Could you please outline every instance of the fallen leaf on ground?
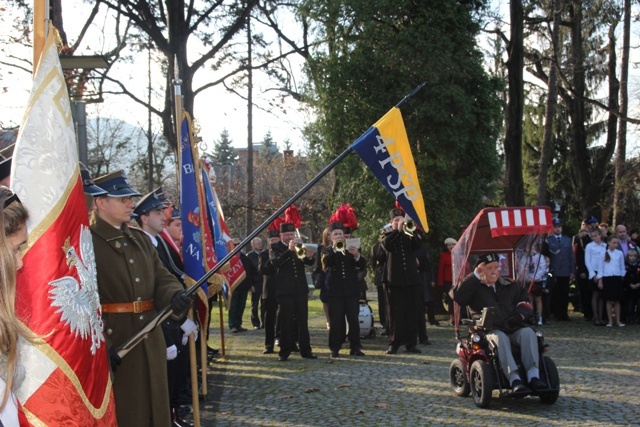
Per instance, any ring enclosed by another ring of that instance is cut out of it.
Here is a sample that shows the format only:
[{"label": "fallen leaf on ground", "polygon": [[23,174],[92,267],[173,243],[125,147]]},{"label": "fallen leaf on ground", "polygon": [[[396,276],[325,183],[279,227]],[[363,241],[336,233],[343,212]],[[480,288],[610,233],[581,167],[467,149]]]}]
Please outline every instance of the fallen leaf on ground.
[{"label": "fallen leaf on ground", "polygon": [[363,410],[359,410],[355,412],[356,415],[360,415],[365,414],[365,411]]},{"label": "fallen leaf on ground", "polygon": [[283,395],[278,398],[282,400],[286,399],[290,399],[294,398],[294,395]]},{"label": "fallen leaf on ground", "polygon": [[317,392],[320,390],[316,388],[309,388],[305,390],[305,393],[310,393]]},{"label": "fallen leaf on ground", "polygon": [[351,384],[340,384],[342,385],[338,385],[337,388],[342,388],[351,387]]},{"label": "fallen leaf on ground", "polygon": [[374,406],[377,408],[384,409],[388,407],[390,405],[387,403],[376,403]]}]

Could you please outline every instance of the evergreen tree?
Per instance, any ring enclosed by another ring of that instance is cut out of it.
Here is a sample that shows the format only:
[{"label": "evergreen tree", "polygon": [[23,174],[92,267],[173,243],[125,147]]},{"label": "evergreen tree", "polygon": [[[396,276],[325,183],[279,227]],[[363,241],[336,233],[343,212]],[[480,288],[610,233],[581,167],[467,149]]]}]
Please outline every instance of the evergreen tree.
[{"label": "evergreen tree", "polygon": [[270,158],[274,157],[279,152],[277,144],[274,140],[270,131],[267,131],[262,141],[261,154]]},{"label": "evergreen tree", "polygon": [[212,157],[214,165],[225,166],[234,165],[237,159],[237,156],[234,149],[227,129],[223,129],[220,136],[220,139],[215,143]]},{"label": "evergreen tree", "polygon": [[[308,61],[308,74],[314,85],[318,120],[306,129],[312,150],[320,151],[326,162],[335,157],[418,84],[426,80],[428,85],[402,110],[427,210],[432,248],[440,248],[445,237],[460,235],[460,226],[471,221],[481,207],[494,199],[497,180],[501,173],[496,148],[500,117],[500,105],[496,95],[498,84],[487,76],[482,65],[482,56],[474,40],[480,28],[474,18],[474,5],[482,3],[396,0],[358,0],[328,1],[308,10],[315,20],[322,23],[328,45]],[[336,182],[332,195],[335,203],[347,202],[354,206],[362,221],[360,235],[372,240],[377,237],[378,229],[389,220],[388,213],[395,201],[353,154],[336,167]]]}]

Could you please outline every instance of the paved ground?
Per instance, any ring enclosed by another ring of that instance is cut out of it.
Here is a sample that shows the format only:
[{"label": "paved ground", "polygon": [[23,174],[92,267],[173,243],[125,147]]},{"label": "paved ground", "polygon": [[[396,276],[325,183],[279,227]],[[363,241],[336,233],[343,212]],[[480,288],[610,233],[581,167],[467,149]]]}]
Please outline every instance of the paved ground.
[{"label": "paved ground", "polygon": [[[448,383],[448,368],[455,355],[455,340],[453,327],[429,327],[429,334],[434,345],[420,347],[424,353],[417,355],[400,352],[396,355],[386,355],[386,336],[363,340],[365,357],[350,357],[344,349],[339,359],[330,359],[324,318],[318,301],[314,299],[310,301],[310,319],[311,343],[318,360],[306,360],[293,353],[288,362],[278,362],[277,355],[263,355],[263,330],[227,335],[227,361],[217,361],[209,366],[209,387],[207,401],[201,403],[201,426],[420,426],[424,425],[461,426],[475,425],[566,426],[605,426],[640,425],[640,324],[622,328],[594,327],[574,314],[571,322],[555,323],[541,327],[550,346],[549,356],[558,364],[562,385],[560,397],[554,405],[546,405],[532,397],[516,400],[494,398],[490,409],[482,410],[475,407],[471,398],[455,397]],[[211,344],[219,348],[219,329],[214,329]],[[247,310],[244,326],[250,327]],[[212,318],[218,320],[218,312],[214,310]],[[372,308],[377,312],[377,305],[373,301]]]}]

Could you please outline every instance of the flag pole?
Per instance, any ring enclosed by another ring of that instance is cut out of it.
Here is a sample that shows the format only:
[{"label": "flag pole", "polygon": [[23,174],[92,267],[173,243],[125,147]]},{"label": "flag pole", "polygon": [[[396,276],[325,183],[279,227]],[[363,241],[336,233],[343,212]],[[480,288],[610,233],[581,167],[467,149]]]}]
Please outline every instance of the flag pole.
[{"label": "flag pole", "polygon": [[[214,274],[223,266],[228,262],[247,244],[264,230],[292,204],[326,175],[354,150],[353,143],[324,168],[312,179],[306,184],[257,228],[250,234],[191,287],[185,291],[188,295],[192,295]],[[118,355],[122,358],[154,329],[159,324],[173,313],[170,305],[162,310],[142,328],[143,329],[118,348]],[[398,108],[408,102],[427,82],[423,82],[401,100],[395,107]]]},{"label": "flag pole", "polygon": [[34,76],[39,65],[40,57],[42,53],[49,28],[50,14],[49,0],[34,0],[33,5],[33,60],[32,73]]}]

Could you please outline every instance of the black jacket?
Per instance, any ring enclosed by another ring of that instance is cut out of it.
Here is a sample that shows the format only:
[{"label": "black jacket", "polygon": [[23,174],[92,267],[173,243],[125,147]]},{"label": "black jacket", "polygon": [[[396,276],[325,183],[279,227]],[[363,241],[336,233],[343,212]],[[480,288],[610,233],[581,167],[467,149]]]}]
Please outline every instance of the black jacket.
[{"label": "black jacket", "polygon": [[327,270],[328,294],[329,297],[345,297],[358,296],[360,293],[360,287],[358,279],[357,269],[364,269],[366,264],[364,257],[360,256],[358,260],[349,252],[345,251],[345,254],[335,252],[331,246],[323,250],[322,255],[322,262]]},{"label": "black jacket", "polygon": [[421,239],[417,234],[411,237],[402,231],[397,230],[393,230],[385,234],[381,243],[387,254],[384,281],[391,287],[419,285],[421,283],[414,251],[418,249],[421,245]]},{"label": "black jacket", "polygon": [[278,242],[271,246],[269,254],[269,259],[265,273],[269,271],[273,273],[276,286],[276,296],[290,296],[308,294],[309,291],[306,276],[305,265],[314,265],[314,258],[307,258],[303,261],[299,259],[295,252],[288,249],[288,246],[282,242]]},{"label": "black jacket", "polygon": [[508,332],[517,329],[521,326],[523,321],[529,320],[533,313],[526,311],[521,307],[516,307],[519,302],[529,302],[526,290],[517,283],[500,278],[495,285],[496,291],[484,284],[472,273],[465,278],[459,286],[453,289],[454,300],[463,307],[467,306],[472,318],[479,318],[484,307],[495,307],[495,313],[492,326],[495,329],[500,329]]}]

